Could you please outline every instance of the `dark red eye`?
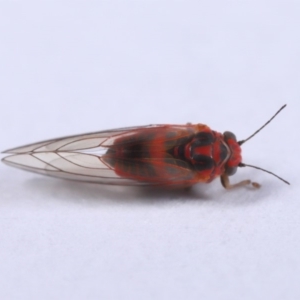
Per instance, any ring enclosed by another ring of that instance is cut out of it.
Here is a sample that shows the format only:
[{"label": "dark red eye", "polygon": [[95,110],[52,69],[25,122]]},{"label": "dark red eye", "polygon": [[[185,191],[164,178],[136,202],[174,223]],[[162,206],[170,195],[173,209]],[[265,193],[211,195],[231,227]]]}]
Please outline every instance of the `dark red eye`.
[{"label": "dark red eye", "polygon": [[225,167],[225,173],[229,176],[234,175],[236,173],[237,169],[237,167],[227,167],[229,166]]},{"label": "dark red eye", "polygon": [[229,147],[231,152],[231,155],[225,166],[225,173],[229,176],[233,175],[236,173],[238,164],[241,160],[240,153],[240,147],[238,146],[235,134],[229,131],[225,131],[223,135],[225,141]]},{"label": "dark red eye", "polygon": [[232,140],[237,141],[235,134],[233,134],[233,133],[229,131],[225,131],[223,135],[225,140],[226,141],[230,139],[234,139]]}]

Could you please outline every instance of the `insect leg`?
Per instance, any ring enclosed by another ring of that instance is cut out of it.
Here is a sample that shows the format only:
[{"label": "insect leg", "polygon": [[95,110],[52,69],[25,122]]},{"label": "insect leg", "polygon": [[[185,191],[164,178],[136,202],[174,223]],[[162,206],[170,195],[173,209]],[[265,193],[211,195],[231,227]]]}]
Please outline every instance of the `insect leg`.
[{"label": "insect leg", "polygon": [[234,184],[230,184],[230,182],[229,178],[227,174],[223,174],[222,176],[221,174],[221,183],[225,189],[230,189],[238,187],[247,185],[252,184],[253,187],[257,188],[261,187],[259,186],[261,185],[255,182],[251,182],[250,180],[244,180],[240,182]]}]

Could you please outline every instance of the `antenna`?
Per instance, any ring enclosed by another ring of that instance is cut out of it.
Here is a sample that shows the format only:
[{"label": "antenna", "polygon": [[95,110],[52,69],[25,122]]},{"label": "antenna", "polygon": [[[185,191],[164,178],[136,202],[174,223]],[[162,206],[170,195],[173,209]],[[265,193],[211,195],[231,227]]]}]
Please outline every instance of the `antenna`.
[{"label": "antenna", "polygon": [[[290,185],[290,183],[277,175],[272,172],[269,171],[259,167],[255,166],[242,163],[241,163],[237,166],[242,167],[249,167],[257,169],[263,171],[272,175],[276,177],[285,183],[289,185]],[[276,112],[279,113],[279,112],[280,111]],[[275,117],[274,115],[273,119]],[[285,107],[281,108],[282,109]]]},{"label": "antenna", "polygon": [[[244,140],[238,141],[238,144],[241,145],[245,143],[245,142],[249,140],[259,132],[275,118],[286,106],[286,104],[282,106],[268,121],[261,127],[250,136],[246,139]],[[278,176],[272,173],[265,170],[262,170],[272,174],[277,177],[278,177]],[[280,179],[284,181],[283,179],[279,178]],[[253,167],[252,165],[251,167]],[[257,168],[256,166],[255,168]]]}]

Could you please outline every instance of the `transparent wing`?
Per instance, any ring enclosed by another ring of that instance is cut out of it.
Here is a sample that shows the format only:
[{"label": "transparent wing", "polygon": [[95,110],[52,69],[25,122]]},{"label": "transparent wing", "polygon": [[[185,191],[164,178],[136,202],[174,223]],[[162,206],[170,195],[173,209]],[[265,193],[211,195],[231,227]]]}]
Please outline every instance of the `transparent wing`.
[{"label": "transparent wing", "polygon": [[64,152],[54,153],[56,152],[38,152],[36,153],[29,153],[12,155],[4,158],[3,162],[11,166],[17,167],[21,169],[41,174],[64,179],[98,183],[121,185],[138,185],[143,183],[119,177],[113,170],[103,163],[99,157],[94,155],[80,153]]},{"label": "transparent wing", "polygon": [[12,154],[31,153],[55,151],[76,151],[88,149],[92,149],[101,146],[107,146],[112,145],[115,139],[125,134],[133,134],[141,129],[162,127],[165,125],[149,125],[147,126],[141,126],[122,128],[91,133],[85,134],[76,135],[53,139],[27,145],[6,150],[2,153]]},{"label": "transparent wing", "polygon": [[[186,135],[185,126],[177,125],[150,125],[144,126],[116,129],[49,140],[11,149],[4,152],[13,154],[4,158],[3,162],[9,165],[40,174],[66,179],[106,184],[119,185],[156,185],[177,184],[185,180],[192,180],[195,176],[194,172],[187,166],[182,166],[182,161],[180,164],[173,159],[166,165],[166,159],[155,159],[152,161],[148,160],[148,165],[156,165],[157,174],[163,174],[168,166],[173,170],[168,176],[156,177],[156,180],[139,181],[132,178],[125,178],[117,174],[112,166],[106,163],[102,158],[110,147],[119,141],[129,141],[134,143],[136,139],[124,139],[124,137],[131,136],[139,136],[139,143],[143,138],[146,143],[152,131],[159,132],[163,132],[167,128],[171,128],[181,136]],[[177,138],[173,136],[170,140]],[[164,135],[160,138],[163,139]]]}]

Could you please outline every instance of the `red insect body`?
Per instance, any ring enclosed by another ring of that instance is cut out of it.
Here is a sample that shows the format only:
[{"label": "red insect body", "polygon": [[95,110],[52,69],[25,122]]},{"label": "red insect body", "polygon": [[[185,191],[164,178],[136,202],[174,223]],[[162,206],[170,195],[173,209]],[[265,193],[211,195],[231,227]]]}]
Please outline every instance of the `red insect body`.
[{"label": "red insect body", "polygon": [[141,129],[137,132],[127,136],[116,139],[114,143],[103,157],[103,160],[111,166],[120,177],[161,185],[184,186],[188,187],[199,182],[209,183],[215,178],[225,173],[227,167],[232,168],[236,168],[241,161],[241,149],[233,136],[225,142],[224,137],[221,133],[213,131],[204,124],[180,126],[168,125],[158,127]]},{"label": "red insect body", "polygon": [[[238,167],[246,166],[242,162],[240,145],[248,140],[237,142],[233,133],[229,132],[221,133],[211,130],[208,126],[201,124],[194,125],[188,124],[186,125],[158,125],[117,129],[56,139],[33,144],[9,150],[5,152],[13,154],[2,159],[7,164],[34,172],[61,178],[93,182],[106,184],[127,185],[152,185],[166,187],[189,187],[199,182],[208,183],[220,176],[224,188],[249,184],[249,179],[233,185],[229,183],[228,176],[233,175]],[[260,185],[252,183],[256,188]]]}]

